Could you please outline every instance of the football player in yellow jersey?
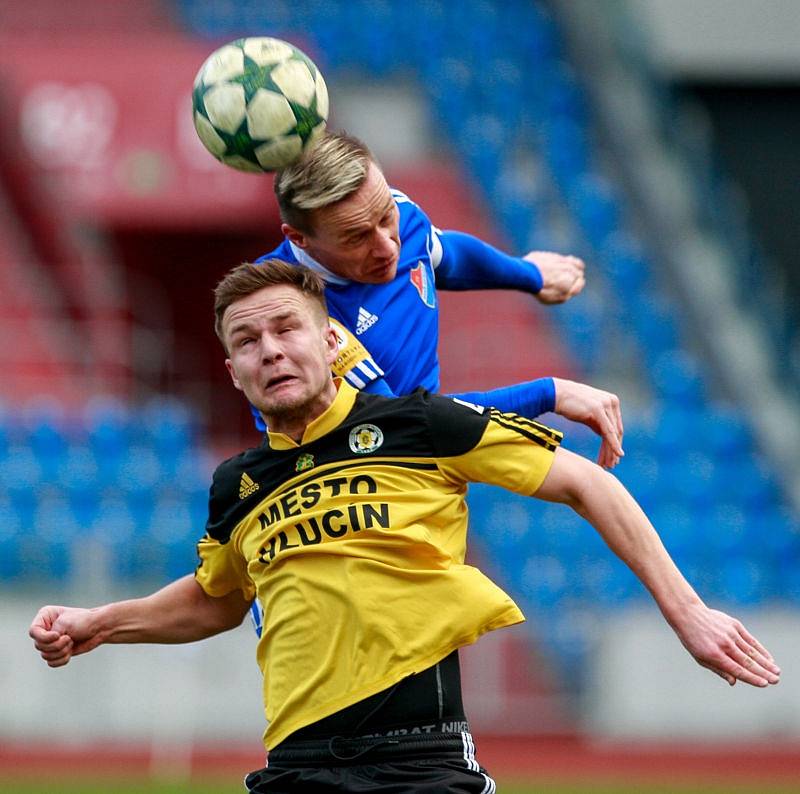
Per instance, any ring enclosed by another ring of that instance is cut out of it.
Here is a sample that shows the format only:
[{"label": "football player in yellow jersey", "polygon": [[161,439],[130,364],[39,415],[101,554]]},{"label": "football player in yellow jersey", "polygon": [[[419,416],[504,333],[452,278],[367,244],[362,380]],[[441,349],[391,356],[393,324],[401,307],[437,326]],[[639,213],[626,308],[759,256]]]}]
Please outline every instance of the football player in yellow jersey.
[{"label": "football player in yellow jersey", "polygon": [[559,446],[560,433],[534,421],[419,391],[399,399],[359,392],[329,375],[338,342],[328,323],[322,283],[312,271],[271,260],[266,266],[243,265],[230,272],[216,290],[217,327],[233,382],[262,413],[269,429],[263,444],[222,463],[214,475],[205,537],[200,541],[198,570],[149,596],[88,610],[51,605],[40,609],[28,632],[48,665],[58,667],[103,643],[190,642],[239,626],[254,598],[264,606],[265,630],[257,648],[268,727],[264,737],[270,764],[246,778],[250,792],[493,792],[496,784],[477,761],[461,699],[457,650],[487,632],[525,619],[512,599],[478,570],[465,564],[467,516],[464,498],[468,481],[488,482],[543,499],[564,503],[585,517],[640,579],[691,656],[733,685],[738,680],[761,688],[779,682],[780,671],[770,654],[736,619],[707,607],[676,568],[642,510],[610,473]]}]

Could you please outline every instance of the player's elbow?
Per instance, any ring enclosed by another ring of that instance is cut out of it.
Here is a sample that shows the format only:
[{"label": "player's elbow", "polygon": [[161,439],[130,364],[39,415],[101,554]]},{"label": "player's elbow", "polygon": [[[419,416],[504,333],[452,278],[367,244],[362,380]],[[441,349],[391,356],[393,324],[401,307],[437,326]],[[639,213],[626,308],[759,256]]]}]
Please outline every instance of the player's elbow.
[{"label": "player's elbow", "polygon": [[568,506],[583,517],[601,500],[609,498],[620,485],[615,477],[591,461],[567,450],[559,447],[550,471],[537,495],[541,498],[562,503]]}]

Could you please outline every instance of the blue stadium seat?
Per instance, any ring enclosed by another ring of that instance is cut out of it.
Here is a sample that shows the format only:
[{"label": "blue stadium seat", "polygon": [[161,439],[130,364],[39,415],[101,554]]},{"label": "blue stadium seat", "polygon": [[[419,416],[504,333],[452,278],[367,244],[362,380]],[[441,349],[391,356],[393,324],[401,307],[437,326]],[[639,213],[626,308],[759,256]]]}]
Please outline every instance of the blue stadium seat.
[{"label": "blue stadium seat", "polygon": [[21,445],[13,445],[7,449],[6,457],[0,463],[0,495],[5,495],[13,505],[24,524],[30,523],[32,513],[38,498],[39,490],[43,484],[43,468],[29,447]]},{"label": "blue stadium seat", "polygon": [[49,409],[44,411],[34,410],[27,412],[23,419],[23,423],[27,430],[27,436],[26,443],[41,464],[45,466],[58,465],[67,453],[70,441],[64,427],[65,421],[61,411]]},{"label": "blue stadium seat", "polygon": [[[719,499],[720,479],[717,466],[712,458],[702,452],[694,451],[690,447],[688,451],[677,452],[665,459],[662,465],[663,488],[670,493],[670,498],[681,500],[692,509],[701,509],[712,504]],[[684,442],[691,443],[690,439],[684,438]]]},{"label": "blue stadium seat", "polygon": [[596,353],[605,333],[605,309],[587,295],[585,301],[583,295],[581,301],[570,301],[561,308],[560,315],[561,323],[560,327],[568,343],[574,352],[585,362],[587,371],[591,372],[592,363],[597,361]]},{"label": "blue stadium seat", "polygon": [[773,569],[775,574],[772,597],[783,603],[788,603],[796,608],[800,606],[800,553],[784,559],[778,567]]},{"label": "blue stadium seat", "polygon": [[653,428],[651,452],[658,456],[659,460],[666,462],[676,460],[688,450],[697,448],[693,432],[695,427],[694,416],[694,408],[690,406],[684,406],[676,402],[664,401],[656,407],[654,427]]},{"label": "blue stadium seat", "polygon": [[158,398],[151,401],[142,408],[140,416],[142,425],[149,437],[149,441],[156,453],[166,465],[171,457],[179,454],[191,446],[193,440],[194,430],[193,426],[194,420],[191,413],[183,402],[175,399]]},{"label": "blue stadium seat", "polygon": [[[626,296],[626,302],[632,299],[636,300],[650,280],[650,266],[641,245],[637,239],[623,230],[618,230],[611,233],[605,241],[600,252],[603,269],[610,279],[615,289]],[[652,295],[652,288],[648,287],[647,293]]]},{"label": "blue stadium seat", "polygon": [[724,476],[720,486],[724,498],[739,503],[748,509],[756,511],[765,509],[778,502],[778,496],[777,487],[763,463],[751,454],[726,458],[723,462]]},{"label": "blue stadium seat", "polygon": [[706,544],[705,527],[695,512],[691,511],[686,505],[678,501],[665,500],[649,511],[649,516],[653,525],[660,536],[667,550],[680,567],[685,563],[695,558],[697,548]]},{"label": "blue stadium seat", "polygon": [[695,356],[683,349],[676,348],[662,353],[657,356],[651,370],[654,385],[662,399],[675,402],[682,405],[691,405],[695,408],[704,404],[704,388],[700,367]]},{"label": "blue stadium seat", "polygon": [[584,125],[587,114],[586,101],[583,90],[578,82],[573,69],[565,61],[556,61],[548,68],[541,71],[537,78],[543,89],[543,97],[546,107],[547,115],[553,118],[569,119]]},{"label": "blue stadium seat", "polygon": [[[637,447],[635,437],[630,444],[627,437],[622,441],[626,450],[626,455],[622,463],[615,469],[615,474],[645,510],[649,511],[669,497],[668,488],[664,478],[662,460],[660,455],[645,451],[648,447]],[[649,445],[649,449],[653,450],[653,445]]]},{"label": "blue stadium seat", "polygon": [[556,608],[567,592],[567,569],[563,561],[556,556],[548,555],[533,555],[526,559],[521,579],[516,585],[523,597],[530,601],[537,610]]},{"label": "blue stadium seat", "polygon": [[721,581],[720,596],[725,602],[739,606],[752,606],[760,603],[771,590],[766,570],[749,558],[740,556],[735,556],[722,563],[720,577]]},{"label": "blue stadium seat", "polygon": [[588,172],[578,177],[571,187],[568,194],[568,203],[584,234],[593,245],[600,247],[619,226],[622,213],[621,198],[609,180],[594,172]]},{"label": "blue stadium seat", "polygon": [[751,556],[755,559],[758,555],[758,546],[754,544],[755,539],[748,513],[739,504],[728,502],[718,502],[709,506],[702,519],[705,527],[705,540],[706,552],[721,561],[738,556]]},{"label": "blue stadium seat", "polygon": [[124,493],[138,493],[151,491],[161,480],[163,473],[161,458],[152,446],[141,444],[142,445],[131,446],[121,461],[116,477],[115,485]]},{"label": "blue stadium seat", "polygon": [[83,413],[82,421],[86,436],[88,446],[101,466],[105,477],[114,477],[118,467],[133,438],[133,425],[128,408],[119,401],[111,399],[103,399],[90,402]]},{"label": "blue stadium seat", "polygon": [[585,128],[572,119],[545,119],[540,126],[542,141],[542,152],[556,183],[566,195],[573,184],[579,183],[583,175],[589,171],[591,162],[590,145]]},{"label": "blue stadium seat", "polygon": [[705,412],[698,414],[698,433],[709,453],[714,455],[723,460],[743,456],[751,447],[753,442],[751,433],[740,411],[732,406],[716,404],[708,407]]},{"label": "blue stadium seat", "polygon": [[779,503],[775,503],[764,508],[748,512],[748,534],[751,539],[753,553],[763,555],[770,564],[777,566],[788,560],[800,560],[800,523],[793,511],[786,506]]},{"label": "blue stadium seat", "polygon": [[165,581],[177,578],[193,571],[198,562],[195,550],[195,545],[202,535],[202,529],[193,526],[191,513],[185,500],[176,494],[168,492],[162,493],[155,505],[143,542],[152,545],[156,552],[157,564],[157,572]]},{"label": "blue stadium seat", "polygon": [[71,511],[68,502],[53,489],[48,489],[41,495],[33,513],[31,525],[25,532],[20,541],[20,555],[27,579],[37,582],[62,583],[67,581],[72,567],[73,550],[80,534],[80,528]]},{"label": "blue stadium seat", "polygon": [[101,471],[95,456],[89,447],[72,443],[57,469],[56,478],[57,485],[67,497],[71,512],[81,526],[88,527],[93,523],[102,486]]},{"label": "blue stadium seat", "polygon": [[20,577],[24,572],[21,554],[21,540],[23,533],[23,525],[19,515],[10,502],[0,501],[0,547],[2,551],[0,555],[0,586],[10,583]]},{"label": "blue stadium seat", "polygon": [[493,187],[501,172],[505,148],[505,130],[494,115],[473,113],[464,120],[463,128],[459,136],[461,150],[476,179],[488,190]]},{"label": "blue stadium seat", "polygon": [[12,438],[12,429],[16,424],[16,420],[8,411],[4,404],[0,401],[0,461],[7,455],[8,447],[13,443]]},{"label": "blue stadium seat", "polygon": [[[635,291],[628,293],[631,285],[626,283],[624,274],[621,284],[614,280],[615,287],[631,298],[622,309],[626,320],[634,331],[636,341],[641,347],[647,360],[651,361],[662,354],[675,350],[680,344],[678,326],[674,317],[674,307],[665,299],[650,287],[646,293],[637,295]],[[669,400],[669,391],[664,396]],[[632,278],[627,276],[628,282]]]}]

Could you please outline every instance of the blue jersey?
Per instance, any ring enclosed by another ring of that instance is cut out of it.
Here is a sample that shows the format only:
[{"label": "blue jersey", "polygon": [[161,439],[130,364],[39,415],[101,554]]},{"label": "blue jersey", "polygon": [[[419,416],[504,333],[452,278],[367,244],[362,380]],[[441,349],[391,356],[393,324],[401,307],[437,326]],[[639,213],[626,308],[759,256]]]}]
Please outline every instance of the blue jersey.
[{"label": "blue jersey", "polygon": [[[401,192],[391,190],[399,210],[400,254],[395,278],[388,283],[366,284],[344,279],[328,272],[301,249],[287,240],[257,261],[274,258],[306,265],[321,273],[326,283],[326,301],[339,338],[340,352],[355,349],[359,350],[343,366],[335,367],[335,372],[356,388],[405,395],[420,387],[435,392],[439,390],[438,334],[438,307],[434,271],[441,261],[442,251],[439,233],[422,209]],[[382,377],[387,389],[377,383]]]}]

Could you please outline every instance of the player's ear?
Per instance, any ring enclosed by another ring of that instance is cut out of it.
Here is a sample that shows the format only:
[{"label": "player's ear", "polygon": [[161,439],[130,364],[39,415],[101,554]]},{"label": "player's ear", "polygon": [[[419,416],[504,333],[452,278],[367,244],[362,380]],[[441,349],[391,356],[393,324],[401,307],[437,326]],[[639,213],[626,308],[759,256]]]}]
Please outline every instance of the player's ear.
[{"label": "player's ear", "polygon": [[281,232],[288,240],[300,248],[308,248],[309,242],[307,234],[284,222],[281,226]]},{"label": "player's ear", "polygon": [[234,387],[239,390],[243,392],[243,388],[235,373],[235,371],[231,359],[227,358],[225,360],[225,365],[231,377]]},{"label": "player's ear", "polygon": [[324,339],[326,347],[326,359],[329,366],[333,364],[339,353],[338,339],[335,330],[326,322],[324,330]]}]

